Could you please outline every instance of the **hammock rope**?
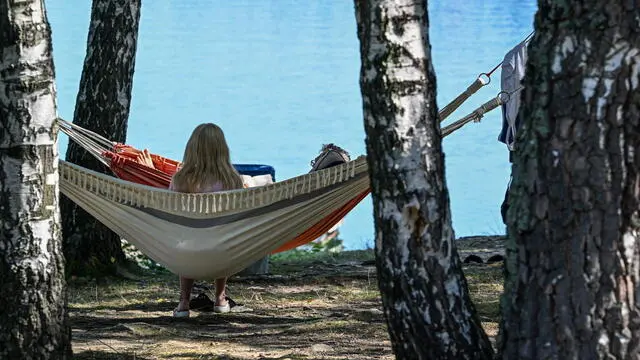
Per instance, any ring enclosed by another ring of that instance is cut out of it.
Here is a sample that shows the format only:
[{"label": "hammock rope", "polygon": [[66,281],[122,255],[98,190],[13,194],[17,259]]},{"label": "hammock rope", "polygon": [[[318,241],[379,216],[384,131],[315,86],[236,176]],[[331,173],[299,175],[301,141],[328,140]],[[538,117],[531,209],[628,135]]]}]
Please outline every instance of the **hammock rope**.
[{"label": "hammock rope", "polygon": [[479,122],[483,117],[487,113],[491,111],[505,103],[509,101],[510,94],[505,92],[500,92],[496,97],[488,101],[477,108],[472,112],[466,116],[450,124],[443,128],[441,132],[442,136],[445,137],[448,135],[461,128],[465,125],[471,122]]},{"label": "hammock rope", "polygon": [[491,82],[490,73],[481,73],[473,83],[464,91],[448,104],[439,112],[439,116],[440,122],[444,121],[449,116],[456,110],[468,99],[474,94],[481,88]]},{"label": "hammock rope", "polygon": [[[439,111],[439,117],[441,123],[456,110],[468,99],[480,89],[485,86],[491,83],[491,77],[496,70],[504,63],[501,60],[494,68],[487,72],[479,74],[476,80],[464,91],[448,104]],[[520,43],[528,43],[531,39],[535,32],[533,31],[525,37]]]},{"label": "hammock rope", "polygon": [[100,162],[108,166],[107,162],[101,155],[104,151],[112,146],[108,147],[100,140],[99,135],[73,124],[60,119],[56,119],[60,130],[68,136],[85,150],[95,157]]}]

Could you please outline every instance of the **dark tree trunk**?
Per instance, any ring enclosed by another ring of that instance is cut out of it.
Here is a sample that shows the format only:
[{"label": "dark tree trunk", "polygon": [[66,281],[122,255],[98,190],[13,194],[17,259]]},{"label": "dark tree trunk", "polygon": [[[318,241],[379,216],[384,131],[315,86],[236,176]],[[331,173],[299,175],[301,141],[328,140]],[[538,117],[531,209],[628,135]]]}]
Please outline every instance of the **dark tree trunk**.
[{"label": "dark tree trunk", "polygon": [[[141,0],[93,0],[86,56],[77,99],[73,122],[82,127],[93,131],[111,140],[118,142],[125,142],[131,98],[140,12]],[[113,273],[124,258],[119,237],[66,197],[61,200],[62,221],[68,272],[75,274],[95,274]],[[67,161],[92,169],[103,172],[109,171],[76,143],[70,140],[66,155]]]},{"label": "dark tree trunk", "polygon": [[66,286],[64,278],[64,260],[59,228],[58,162],[56,120],[56,95],[50,31],[43,0],[20,1],[0,1],[0,239],[0,359],[71,359],[70,329],[67,323],[66,300]]},{"label": "dark tree trunk", "polygon": [[444,174],[444,164],[436,102],[436,83],[431,61],[426,2],[379,0],[356,0],[356,14],[362,61],[360,80],[363,103],[367,150],[372,186],[376,234],[376,254],[379,283],[393,349],[398,359],[488,359],[492,357],[492,348],[468,295],[467,285],[455,247],[450,215],[449,200]]},{"label": "dark tree trunk", "polygon": [[638,359],[640,355],[640,203],[640,2],[619,0],[599,1],[595,0],[541,1],[535,23],[537,33],[530,44],[527,72],[524,82],[523,126],[518,137],[513,169],[514,176],[510,194],[511,202],[508,214],[509,244],[507,293],[511,296],[504,299],[505,332],[502,348],[504,359]]}]

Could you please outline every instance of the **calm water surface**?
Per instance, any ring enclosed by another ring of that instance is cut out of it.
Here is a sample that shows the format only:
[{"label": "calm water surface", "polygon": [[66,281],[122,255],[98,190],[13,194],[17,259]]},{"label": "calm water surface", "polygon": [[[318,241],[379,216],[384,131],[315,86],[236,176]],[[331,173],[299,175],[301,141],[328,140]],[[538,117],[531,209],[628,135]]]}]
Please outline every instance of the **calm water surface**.
[{"label": "calm water surface", "polygon": [[[347,149],[355,156],[365,153],[361,98],[358,84],[359,68],[359,47],[352,1],[290,1],[285,0],[243,1],[169,1],[143,1],[133,94],[127,143],[179,160],[187,139],[194,127],[201,122],[216,122],[225,130],[235,163],[262,163],[274,166],[279,181],[306,172],[323,143],[333,142]],[[430,35],[438,86],[438,105],[442,107],[470,84],[479,73],[488,71],[501,61],[505,53],[531,31],[536,5],[534,0],[448,0],[429,3]],[[447,181],[450,192],[454,228],[457,236],[504,233],[499,208],[508,180],[509,168],[507,148],[496,140],[501,125],[500,112],[486,115],[481,123],[468,125],[445,140]],[[85,53],[91,1],[47,0],[46,4],[52,27],[60,116],[71,121]],[[349,249],[373,247],[372,203],[369,197],[345,218],[340,234]],[[483,89],[450,118],[459,118],[499,93],[499,72],[491,84]],[[63,136],[60,142],[61,155],[66,150],[67,138]]]}]

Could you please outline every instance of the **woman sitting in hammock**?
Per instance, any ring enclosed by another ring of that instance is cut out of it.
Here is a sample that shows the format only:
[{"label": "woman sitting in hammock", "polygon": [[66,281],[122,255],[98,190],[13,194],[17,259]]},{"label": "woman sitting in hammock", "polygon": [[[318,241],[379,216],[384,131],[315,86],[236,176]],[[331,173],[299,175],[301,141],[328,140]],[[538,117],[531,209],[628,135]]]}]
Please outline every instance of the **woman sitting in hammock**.
[{"label": "woman sitting in hammock", "polygon": [[[212,192],[242,188],[243,184],[242,178],[233,166],[230,160],[230,153],[222,129],[215,124],[207,123],[196,127],[187,143],[181,168],[174,174],[169,189],[174,191],[190,193],[207,192]],[[173,313],[173,317],[189,317],[189,303],[194,280],[180,276],[180,301]],[[215,281],[215,302],[214,311],[219,313],[230,312],[230,305],[225,294],[227,278],[220,278]],[[149,166],[153,167],[151,156],[145,149],[139,161]]]}]

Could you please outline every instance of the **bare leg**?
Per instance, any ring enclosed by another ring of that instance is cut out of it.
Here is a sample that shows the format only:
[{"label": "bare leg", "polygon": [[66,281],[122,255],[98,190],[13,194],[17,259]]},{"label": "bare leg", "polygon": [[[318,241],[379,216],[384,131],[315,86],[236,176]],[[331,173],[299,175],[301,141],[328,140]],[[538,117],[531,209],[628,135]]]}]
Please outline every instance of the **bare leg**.
[{"label": "bare leg", "polygon": [[220,278],[215,280],[215,306],[224,306],[228,304],[228,302],[226,299],[226,290],[225,292],[226,286],[227,278]]},{"label": "bare leg", "polygon": [[194,281],[195,280],[187,278],[180,276],[180,300],[179,304],[177,308],[178,311],[184,311],[189,310],[189,305],[190,297]]}]

